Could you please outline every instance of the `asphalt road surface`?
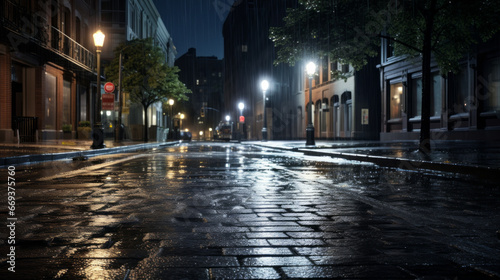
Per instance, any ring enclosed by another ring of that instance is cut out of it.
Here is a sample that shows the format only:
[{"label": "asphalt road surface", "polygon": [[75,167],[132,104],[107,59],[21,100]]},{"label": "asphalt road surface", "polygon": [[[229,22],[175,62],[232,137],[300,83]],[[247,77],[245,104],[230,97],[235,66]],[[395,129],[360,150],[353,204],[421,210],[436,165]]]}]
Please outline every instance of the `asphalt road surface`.
[{"label": "asphalt road surface", "polygon": [[7,226],[0,233],[2,279],[496,279],[500,277],[500,190],[496,178],[488,182],[474,177],[433,172],[424,173],[377,167],[376,165],[325,157],[309,157],[298,153],[278,151],[234,143],[198,143],[194,142],[147,152],[102,156],[83,161],[61,161],[21,166],[0,170],[3,184],[1,216]]}]

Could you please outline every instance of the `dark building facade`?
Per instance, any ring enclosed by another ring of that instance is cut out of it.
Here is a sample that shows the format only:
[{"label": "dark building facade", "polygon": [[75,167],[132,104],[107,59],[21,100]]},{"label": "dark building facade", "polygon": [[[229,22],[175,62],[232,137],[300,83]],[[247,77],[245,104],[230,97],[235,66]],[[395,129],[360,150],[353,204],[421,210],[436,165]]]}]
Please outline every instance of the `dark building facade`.
[{"label": "dark building facade", "polygon": [[260,84],[263,79],[267,79],[271,85],[266,93],[267,127],[269,139],[290,139],[299,138],[297,120],[297,104],[303,104],[304,100],[302,89],[303,80],[298,78],[301,70],[297,67],[290,67],[285,65],[273,66],[273,62],[276,56],[273,44],[269,37],[268,29],[272,26],[279,26],[283,24],[282,18],[285,16],[287,8],[297,7],[297,0],[280,0],[274,1],[252,0],[242,0],[234,3],[224,23],[223,29],[224,45],[224,62],[226,74],[224,84],[225,109],[223,115],[230,115],[232,120],[236,120],[240,113],[238,106],[240,102],[246,104],[243,113],[245,120],[245,139],[261,139],[264,116],[263,92],[260,88]]},{"label": "dark building facade", "polygon": [[224,78],[223,61],[214,56],[205,57],[196,55],[196,48],[191,48],[184,54],[175,61],[175,66],[180,67],[179,80],[185,84],[192,92],[190,100],[184,103],[185,114],[186,118],[184,121],[183,127],[187,128],[193,132],[193,137],[199,137],[199,131],[203,132],[202,138],[207,138],[212,137],[213,131],[221,119],[221,113],[224,107],[223,86]]},{"label": "dark building facade", "polygon": [[[172,67],[176,53],[172,40],[159,15],[152,0],[64,0],[44,1],[22,0],[0,0],[0,142],[12,142],[17,140],[16,132],[19,127],[29,122],[31,129],[37,134],[29,140],[40,140],[74,138],[90,139],[89,133],[79,133],[78,123],[82,121],[93,121],[95,102],[92,97],[97,90],[96,53],[92,34],[99,29],[106,35],[101,58],[103,67],[114,56],[113,49],[120,43],[130,39],[152,37],[165,53],[167,62]],[[142,129],[143,117],[142,110],[132,108],[133,104],[124,101],[122,120],[126,127],[128,137],[133,136],[132,126],[136,125],[137,131]],[[162,104],[154,104],[147,113],[154,135],[166,134],[158,128],[166,126],[162,120]],[[114,129],[106,123],[111,123],[116,112],[108,111],[102,114],[106,132],[114,133]],[[142,137],[143,133],[134,133]],[[99,92],[103,93],[102,84]]]},{"label": "dark building facade", "polygon": [[[433,83],[431,95],[431,140],[477,140],[496,141],[500,140],[500,36],[498,35],[490,41],[476,46],[475,51],[471,53],[460,61],[460,71],[442,76],[436,63],[432,62]],[[410,61],[401,57],[394,57],[385,40],[382,44],[382,62],[380,68],[380,73],[382,88],[382,117],[381,140],[415,140],[419,138],[420,126],[422,78],[420,60]]]},{"label": "dark building facade", "polygon": [[38,139],[56,139],[63,138],[63,130],[69,130],[71,139],[75,137],[78,121],[90,121],[92,94],[96,89],[95,56],[95,50],[92,35],[97,29],[97,22],[98,1],[90,0],[50,1],[17,1],[1,0],[0,6],[0,142],[10,142],[18,140],[15,131],[30,120],[37,135],[31,141]]}]

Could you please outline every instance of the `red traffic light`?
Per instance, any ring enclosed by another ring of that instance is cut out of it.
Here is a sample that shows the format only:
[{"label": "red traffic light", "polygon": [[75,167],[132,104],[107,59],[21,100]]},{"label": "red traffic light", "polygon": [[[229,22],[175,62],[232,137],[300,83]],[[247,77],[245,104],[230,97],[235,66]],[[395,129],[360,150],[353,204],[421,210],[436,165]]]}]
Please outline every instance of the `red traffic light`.
[{"label": "red traffic light", "polygon": [[245,121],[245,117],[244,116],[240,116],[239,118],[239,122],[242,123],[246,122]]}]

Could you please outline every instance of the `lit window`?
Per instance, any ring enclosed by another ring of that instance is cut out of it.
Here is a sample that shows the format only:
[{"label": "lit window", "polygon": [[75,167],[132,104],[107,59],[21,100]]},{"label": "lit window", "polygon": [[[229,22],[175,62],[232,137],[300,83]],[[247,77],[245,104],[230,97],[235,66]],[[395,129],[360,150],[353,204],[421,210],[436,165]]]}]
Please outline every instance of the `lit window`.
[{"label": "lit window", "polygon": [[396,119],[401,118],[401,108],[403,91],[403,87],[402,83],[398,83],[390,85],[390,90],[389,94],[390,98],[390,119]]}]

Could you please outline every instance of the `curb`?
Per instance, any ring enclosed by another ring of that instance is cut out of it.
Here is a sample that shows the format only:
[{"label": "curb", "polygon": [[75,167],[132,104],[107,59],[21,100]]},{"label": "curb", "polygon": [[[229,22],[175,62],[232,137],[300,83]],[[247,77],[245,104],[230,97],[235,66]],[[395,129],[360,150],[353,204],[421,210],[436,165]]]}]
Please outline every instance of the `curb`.
[{"label": "curb", "polygon": [[304,153],[303,155],[336,157],[351,160],[373,163],[383,167],[397,168],[411,171],[422,170],[428,170],[463,174],[486,178],[495,178],[500,172],[500,168],[474,165],[470,165],[449,163],[437,162],[399,158],[350,153],[334,152],[326,152],[318,151],[321,149],[312,149],[292,147],[279,147],[253,143],[248,145],[251,145],[273,149]]},{"label": "curb", "polygon": [[159,147],[175,145],[181,143],[178,141],[172,141],[174,142],[151,143],[147,143],[123,146],[91,150],[77,151],[57,153],[40,154],[32,155],[26,155],[2,158],[0,158],[0,168],[5,166],[25,164],[59,160],[63,159],[67,159],[76,157],[85,156],[89,157],[93,156],[126,152],[141,150],[146,150],[155,148]]}]

